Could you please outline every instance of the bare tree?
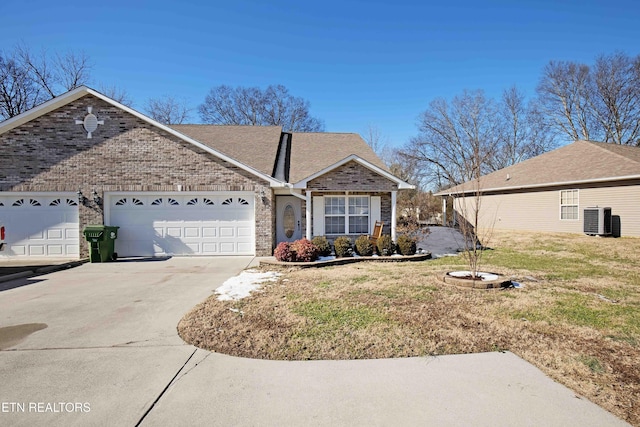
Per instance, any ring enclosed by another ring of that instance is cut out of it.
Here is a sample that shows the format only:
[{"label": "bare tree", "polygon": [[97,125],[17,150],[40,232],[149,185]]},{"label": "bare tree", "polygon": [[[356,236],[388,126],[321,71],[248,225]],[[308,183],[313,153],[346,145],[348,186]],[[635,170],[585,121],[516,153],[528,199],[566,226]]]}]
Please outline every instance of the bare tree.
[{"label": "bare tree", "polygon": [[28,110],[41,102],[40,88],[32,81],[27,71],[14,56],[4,56],[0,54],[0,118],[7,119]]},{"label": "bare tree", "polygon": [[600,55],[593,66],[569,61],[551,61],[545,68],[537,90],[542,114],[558,133],[572,141],[580,139],[595,140],[619,144],[636,145],[640,144],[640,56],[633,58],[618,52],[611,55]]},{"label": "bare tree", "polygon": [[113,85],[109,86],[101,85],[99,91],[99,92],[112,99],[119,103],[132,108],[133,103],[128,94],[126,90],[117,87]]},{"label": "bare tree", "polygon": [[[471,180],[476,175],[475,166],[480,167],[482,172],[489,168],[488,160],[495,150],[499,142],[500,133],[496,119],[497,107],[494,101],[487,99],[481,90],[471,92],[465,90],[462,95],[454,97],[450,103],[441,98],[432,101],[426,111],[421,115],[418,126],[421,134],[413,138],[403,151],[404,156],[413,160],[430,182],[439,187],[457,184]],[[480,163],[474,162],[474,158],[483,159]]]},{"label": "bare tree", "polygon": [[[485,248],[489,245],[493,235],[495,221],[495,217],[491,218],[486,218],[487,212],[482,208],[483,194],[481,182],[482,176],[476,172],[476,177],[471,181],[465,184],[469,186],[469,192],[464,196],[454,199],[454,208],[457,212],[457,226],[464,239],[462,255],[466,262],[469,268],[471,279],[476,280],[481,279],[480,273],[480,267]],[[479,171],[480,167],[474,168],[474,170]],[[479,163],[482,160],[478,158]]]},{"label": "bare tree", "polygon": [[593,129],[595,121],[589,106],[589,93],[591,84],[588,65],[584,64],[562,61],[550,61],[543,71],[543,75],[537,89],[541,111],[558,133],[568,136],[570,140],[589,139],[593,133]]},{"label": "bare tree", "polygon": [[504,91],[498,107],[497,126],[500,132],[499,141],[493,154],[488,158],[489,170],[494,171],[512,165],[550,150],[555,147],[555,139],[540,113],[535,103],[527,103],[525,94],[516,87],[512,86]]},{"label": "bare tree", "polygon": [[385,158],[388,167],[392,174],[409,183],[414,185],[416,189],[406,190],[398,193],[397,200],[397,208],[398,228],[400,233],[416,235],[429,232],[425,227],[429,218],[436,216],[441,210],[439,199],[433,196],[433,194],[425,189],[425,180],[421,173],[420,169],[416,167],[416,160],[410,157],[404,155],[398,150],[392,150],[387,147]]},{"label": "bare tree", "polygon": [[606,142],[637,145],[640,137],[640,56],[632,58],[619,52],[607,56],[603,55],[598,57],[592,70],[593,82],[591,105],[595,116],[601,128],[600,133],[605,135],[601,139]]},{"label": "bare tree", "polygon": [[90,78],[90,73],[92,66],[87,55],[83,52],[76,53],[72,52],[69,52],[64,55],[56,55],[56,60],[57,76],[58,82],[65,90],[69,91],[81,86],[87,84]]},{"label": "bare tree", "polygon": [[316,132],[324,130],[324,124],[318,119],[311,116],[309,112],[309,102],[299,97],[293,97],[283,85],[269,86],[265,90],[255,87],[233,87],[222,85],[212,89],[198,109],[202,120],[206,123],[217,124],[246,125],[273,125],[282,126],[284,131],[307,132]]},{"label": "bare tree", "polygon": [[22,113],[60,94],[88,83],[91,66],[87,56],[83,53],[71,53],[50,55],[45,51],[35,54],[25,46],[17,46],[12,53],[0,53],[0,117],[6,119]]},{"label": "bare tree", "polygon": [[364,133],[363,138],[375,153],[380,157],[385,158],[387,154],[389,142],[387,137],[383,134],[377,126],[370,123]]},{"label": "bare tree", "polygon": [[183,124],[188,118],[190,109],[184,104],[186,103],[177,100],[171,96],[166,95],[161,98],[153,98],[148,100],[146,105],[145,110],[153,119],[161,123],[169,125],[176,124]]}]

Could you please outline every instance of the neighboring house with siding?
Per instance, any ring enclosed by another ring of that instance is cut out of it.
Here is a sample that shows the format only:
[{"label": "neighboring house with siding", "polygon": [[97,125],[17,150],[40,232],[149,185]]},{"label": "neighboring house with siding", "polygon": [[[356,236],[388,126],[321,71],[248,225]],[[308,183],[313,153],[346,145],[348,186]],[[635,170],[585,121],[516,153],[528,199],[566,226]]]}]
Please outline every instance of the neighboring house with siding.
[{"label": "neighboring house with siding", "polygon": [[396,192],[414,187],[394,176],[359,135],[351,133],[290,133],[277,126],[164,125],[87,87],[80,87],[0,124],[0,219],[6,227],[6,248],[0,257],[53,257],[76,258],[87,255],[88,248],[80,233],[88,223],[120,226],[115,251],[121,256],[207,255],[271,255],[277,243],[307,237],[370,234],[377,219],[385,222],[385,233],[395,234]]},{"label": "neighboring house with siding", "polygon": [[[640,236],[640,147],[585,141],[577,141],[571,144],[481,177],[479,186],[481,193],[480,216],[481,227],[492,227],[496,229],[583,233],[584,209],[591,207],[611,207],[614,220],[614,234],[624,236]],[[439,196],[454,198],[454,213],[472,212],[475,190],[478,186],[476,180],[435,193]]]}]

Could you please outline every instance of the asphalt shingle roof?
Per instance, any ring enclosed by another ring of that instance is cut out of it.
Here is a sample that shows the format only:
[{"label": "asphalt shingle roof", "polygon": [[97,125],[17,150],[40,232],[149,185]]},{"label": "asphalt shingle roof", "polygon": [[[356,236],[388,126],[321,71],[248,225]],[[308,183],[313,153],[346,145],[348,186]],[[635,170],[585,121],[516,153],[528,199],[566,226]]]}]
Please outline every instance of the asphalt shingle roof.
[{"label": "asphalt shingle roof", "polygon": [[[480,181],[482,190],[505,190],[532,187],[559,185],[566,183],[583,182],[605,180],[634,176],[640,176],[640,147],[627,146],[587,141],[576,141],[576,142],[481,177]],[[475,187],[468,182],[442,191],[437,195],[461,193],[470,190]]]},{"label": "asphalt shingle roof", "polygon": [[240,162],[267,175],[272,175],[282,130],[280,126],[254,126],[220,125],[189,124],[185,125],[170,125],[171,128]]},{"label": "asphalt shingle roof", "polygon": [[[246,126],[224,125],[170,125],[173,129],[230,157],[252,168],[269,175],[273,173],[274,167],[278,153],[280,138],[282,131],[280,126]],[[353,154],[383,169],[388,170],[381,160],[358,134],[352,133],[296,133],[292,133],[289,178],[289,182],[294,183],[312,175],[340,161]]]},{"label": "asphalt shingle roof", "polygon": [[290,182],[297,182],[314,174],[354,154],[363,159],[384,170],[388,170],[381,160],[358,134],[352,133],[293,133],[290,167]]}]

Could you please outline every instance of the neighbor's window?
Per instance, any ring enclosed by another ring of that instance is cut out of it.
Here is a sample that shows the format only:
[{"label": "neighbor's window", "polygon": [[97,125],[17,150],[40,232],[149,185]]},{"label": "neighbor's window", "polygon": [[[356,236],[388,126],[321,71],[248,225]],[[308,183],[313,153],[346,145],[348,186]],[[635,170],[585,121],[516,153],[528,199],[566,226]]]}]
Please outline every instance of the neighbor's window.
[{"label": "neighbor's window", "polygon": [[578,190],[561,190],[560,195],[560,220],[579,220],[579,195]]},{"label": "neighbor's window", "polygon": [[369,231],[369,197],[363,196],[351,196],[347,197],[341,196],[324,197],[325,219],[325,234],[367,234]]}]

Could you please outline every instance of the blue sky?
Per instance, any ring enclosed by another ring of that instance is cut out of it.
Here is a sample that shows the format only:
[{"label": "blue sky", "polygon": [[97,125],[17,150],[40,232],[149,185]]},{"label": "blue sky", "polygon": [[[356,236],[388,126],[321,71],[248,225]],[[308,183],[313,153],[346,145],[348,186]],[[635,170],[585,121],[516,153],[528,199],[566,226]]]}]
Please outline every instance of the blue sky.
[{"label": "blue sky", "polygon": [[[364,133],[370,124],[377,127],[392,146],[400,146],[417,134],[416,119],[435,97],[451,98],[465,89],[484,89],[489,96],[499,96],[503,89],[515,84],[532,97],[543,67],[550,60],[575,60],[591,63],[598,54],[620,50],[630,55],[640,54],[640,4],[636,1],[560,1],[479,1],[381,1],[327,0],[320,2],[277,0],[237,0],[196,2],[140,1],[2,1],[1,10],[0,50],[9,51],[19,42],[38,52],[42,47],[52,52],[84,51],[94,64],[91,87],[114,86],[127,92],[135,109],[142,111],[148,98],[170,95],[183,99],[195,110],[211,88],[220,84],[265,87],[270,84],[284,84],[292,94],[310,100],[312,115],[325,121],[326,131]],[[191,122],[199,122],[198,112],[192,111]]]}]

